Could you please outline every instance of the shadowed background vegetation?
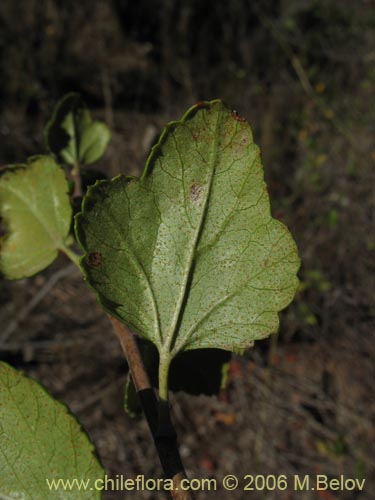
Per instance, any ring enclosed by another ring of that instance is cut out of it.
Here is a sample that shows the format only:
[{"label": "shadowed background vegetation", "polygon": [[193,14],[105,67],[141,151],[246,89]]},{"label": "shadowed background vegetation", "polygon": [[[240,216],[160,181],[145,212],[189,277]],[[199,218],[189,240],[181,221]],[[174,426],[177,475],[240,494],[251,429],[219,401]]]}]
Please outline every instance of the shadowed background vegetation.
[{"label": "shadowed background vegetation", "polygon": [[[23,162],[27,156],[44,152],[43,128],[57,100],[68,91],[80,92],[95,116],[107,122],[114,136],[106,156],[94,167],[110,177],[118,173],[139,174],[153,142],[166,122],[178,117],[196,101],[220,97],[249,121],[262,155],[274,216],[287,223],[298,243],[302,260],[301,287],[296,300],[282,315],[280,334],[258,344],[242,358],[234,357],[230,366],[228,388],[218,398],[173,396],[173,406],[183,456],[190,476],[222,478],[225,474],[323,474],[367,478],[365,492],[325,492],[325,499],[372,499],[373,455],[371,447],[373,409],[374,327],[374,162],[373,131],[375,115],[373,78],[375,11],[372,1],[326,0],[234,0],[227,2],[208,0],[80,0],[3,0],[0,5],[0,165]],[[133,421],[122,413],[122,394],[126,371],[122,353],[108,323],[78,275],[62,256],[53,266],[35,278],[14,282],[0,281],[0,356],[42,382],[77,414],[98,447],[100,457],[110,474],[160,476],[160,469],[143,419]],[[283,492],[254,493],[253,498],[294,499],[299,495],[290,490]],[[163,498],[152,492],[127,493],[130,498]],[[243,498],[243,493],[219,491],[222,498]],[[123,493],[107,492],[103,498],[122,498]],[[304,499],[320,498],[317,492],[304,492]]]}]

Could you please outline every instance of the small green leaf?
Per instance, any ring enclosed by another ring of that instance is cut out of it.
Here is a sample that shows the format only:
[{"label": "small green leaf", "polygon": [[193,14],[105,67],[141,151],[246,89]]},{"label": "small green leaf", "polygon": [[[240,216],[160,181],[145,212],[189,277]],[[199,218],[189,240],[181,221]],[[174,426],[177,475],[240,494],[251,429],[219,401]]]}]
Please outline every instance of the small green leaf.
[{"label": "small green leaf", "polygon": [[70,165],[85,165],[90,164],[98,160],[104,153],[110,141],[111,137],[110,131],[106,125],[99,121],[93,121],[90,113],[85,104],[78,94],[72,93],[65,95],[57,105],[51,120],[47,125],[45,132],[47,146],[52,153],[56,155],[59,159]]},{"label": "small green leaf", "polygon": [[0,176],[0,216],[9,232],[0,239],[0,271],[9,279],[16,279],[28,277],[40,271],[49,265],[56,257],[59,249],[65,250],[71,223],[72,211],[68,194],[68,184],[63,171],[49,155],[30,158],[28,165],[17,165],[6,168]]},{"label": "small green leaf", "polygon": [[[0,363],[0,498],[16,500],[21,498],[39,500],[50,499],[101,499],[100,491],[95,491],[94,481],[103,478],[104,472],[94,453],[94,448],[89,439],[73,416],[64,405],[55,400],[36,382],[1,361]],[[50,489],[47,481],[67,480],[90,481],[90,485],[87,489],[75,487],[70,491],[60,486],[59,490]]]},{"label": "small green leaf", "polygon": [[[217,100],[200,104],[190,109],[180,121],[169,124],[148,159],[144,173],[140,179],[119,176],[110,182],[102,182],[89,189],[83,205],[83,212],[76,217],[77,237],[85,253],[81,263],[87,279],[105,308],[139,334],[156,345],[160,354],[160,365],[166,372],[171,359],[179,352],[201,348],[218,348],[231,351],[251,346],[255,340],[265,337],[278,330],[278,312],[289,304],[295,295],[298,283],[296,275],[299,265],[297,248],[287,228],[271,216],[269,198],[264,180],[258,147],[254,144],[250,127],[244,119]],[[89,256],[100,255],[100,263]]]}]

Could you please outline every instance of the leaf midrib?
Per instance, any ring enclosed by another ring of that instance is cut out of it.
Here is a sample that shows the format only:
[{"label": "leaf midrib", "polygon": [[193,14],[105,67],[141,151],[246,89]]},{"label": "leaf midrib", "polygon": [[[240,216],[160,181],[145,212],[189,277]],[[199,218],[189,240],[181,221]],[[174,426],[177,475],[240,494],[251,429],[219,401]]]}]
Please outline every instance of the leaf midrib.
[{"label": "leaf midrib", "polygon": [[213,133],[214,139],[210,156],[209,164],[211,173],[200,220],[196,230],[189,258],[185,269],[183,281],[180,291],[180,296],[179,296],[172,322],[172,326],[168,335],[167,335],[162,348],[164,355],[172,357],[171,353],[172,343],[177,337],[178,333],[177,329],[179,324],[181,324],[180,318],[183,316],[186,305],[185,297],[189,292],[187,286],[191,272],[196,253],[196,251],[202,231],[209,203],[214,175],[218,149],[219,137],[218,131],[220,124],[222,114],[219,110]]}]

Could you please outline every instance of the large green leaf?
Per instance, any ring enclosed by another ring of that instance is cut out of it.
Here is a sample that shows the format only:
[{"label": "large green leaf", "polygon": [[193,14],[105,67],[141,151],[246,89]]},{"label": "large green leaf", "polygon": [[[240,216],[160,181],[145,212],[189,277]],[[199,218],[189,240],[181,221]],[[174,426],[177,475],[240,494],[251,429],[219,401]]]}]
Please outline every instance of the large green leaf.
[{"label": "large green leaf", "polygon": [[57,105],[51,120],[47,125],[45,132],[46,143],[50,151],[55,154],[58,158],[70,165],[81,165],[90,164],[98,160],[104,153],[111,139],[111,135],[108,127],[102,122],[92,120],[91,115],[85,104],[78,94],[70,93],[63,97]]},{"label": "large green leaf", "polygon": [[[103,478],[104,472],[94,453],[94,447],[75,419],[64,405],[54,400],[38,383],[26,377],[5,363],[0,362],[0,498],[10,500],[80,499],[101,499],[100,492],[95,490],[95,480]],[[59,479],[77,481],[76,486],[72,482],[72,490],[64,489],[61,484],[57,490],[48,486]],[[81,481],[88,481],[86,491]],[[81,490],[77,485],[81,483]],[[97,486],[101,487],[100,481]]]},{"label": "large green leaf", "polygon": [[68,194],[68,184],[63,171],[50,156],[38,156],[30,159],[28,165],[11,166],[5,169],[0,176],[0,216],[9,233],[0,239],[0,270],[8,279],[17,279],[31,276],[48,266],[56,257],[59,249],[66,250],[66,243],[71,223],[72,211]]},{"label": "large green leaf", "polygon": [[148,159],[144,173],[140,179],[120,176],[109,182],[98,183],[88,191],[81,214],[76,219],[77,236],[85,253],[81,263],[88,282],[96,292],[100,301],[108,311],[158,347],[162,360],[169,359],[181,351],[208,347],[235,350],[248,347],[257,339],[264,338],[278,329],[278,312],[289,304],[297,291],[299,260],[295,243],[285,225],[271,217],[269,198],[264,181],[258,146],[254,144],[250,127],[246,121],[219,101],[199,103],[190,109],[180,121],[169,124]]}]

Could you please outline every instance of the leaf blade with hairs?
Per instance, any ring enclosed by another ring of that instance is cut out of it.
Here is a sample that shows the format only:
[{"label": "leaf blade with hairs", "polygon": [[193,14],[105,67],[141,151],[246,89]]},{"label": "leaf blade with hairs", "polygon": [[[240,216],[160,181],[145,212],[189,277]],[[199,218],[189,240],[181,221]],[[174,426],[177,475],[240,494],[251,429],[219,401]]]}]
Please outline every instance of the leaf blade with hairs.
[{"label": "leaf blade with hairs", "polygon": [[[0,462],[0,497],[12,499],[21,498],[43,499],[47,498],[92,499],[101,499],[101,493],[93,488],[95,480],[103,478],[104,472],[94,453],[93,445],[78,423],[65,406],[52,398],[39,384],[3,362],[0,362],[0,450],[2,458]],[[62,487],[50,489],[47,482],[57,481],[61,479],[91,482],[91,488],[81,489],[77,486],[69,491]]]},{"label": "leaf blade with hairs", "polygon": [[[200,348],[217,348],[234,351],[251,346],[254,341],[275,332],[278,326],[278,312],[289,304],[297,290],[299,260],[296,246],[286,227],[271,217],[269,199],[263,177],[258,148],[254,144],[248,123],[217,100],[200,104],[189,110],[182,119],[167,126],[149,158],[141,179],[115,178],[111,183],[100,183],[90,189],[76,222],[77,236],[85,253],[81,263],[87,279],[105,308],[143,336],[156,344],[161,356],[172,357],[181,351]],[[89,256],[98,252],[103,258],[99,266],[91,266]]]}]

